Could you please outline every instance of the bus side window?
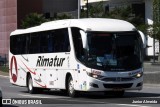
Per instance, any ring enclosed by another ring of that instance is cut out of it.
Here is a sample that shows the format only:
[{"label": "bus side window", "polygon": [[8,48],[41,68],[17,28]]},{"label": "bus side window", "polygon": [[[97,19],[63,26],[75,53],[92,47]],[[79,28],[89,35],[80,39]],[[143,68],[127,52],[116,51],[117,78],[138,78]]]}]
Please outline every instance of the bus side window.
[{"label": "bus side window", "polygon": [[16,55],[21,54],[26,54],[26,36],[22,35],[14,35],[16,36],[11,36],[10,39],[11,42],[10,47],[11,52]]},{"label": "bus side window", "polygon": [[81,60],[82,56],[84,56],[84,52],[83,47],[82,40],[80,32],[80,29],[78,28],[71,28],[73,40],[74,46],[75,51],[77,59]]},{"label": "bus side window", "polygon": [[48,51],[49,53],[54,52],[54,37],[51,32],[49,33],[48,33],[47,37],[48,35]]},{"label": "bus side window", "polygon": [[69,29],[65,28],[63,29],[53,30],[51,34],[52,40],[52,47],[55,53],[56,52],[69,52],[70,50],[69,46],[70,47],[69,39],[68,30]]},{"label": "bus side window", "polygon": [[63,51],[66,52],[70,52],[70,47],[69,38],[68,29],[64,29],[63,32],[64,39],[63,46]]},{"label": "bus side window", "polygon": [[41,32],[40,34],[39,32],[40,40],[40,44],[39,49],[40,47],[40,53],[48,53],[49,52],[48,47],[48,38],[49,40],[48,36],[48,32]]},{"label": "bus side window", "polygon": [[29,54],[39,53],[40,52],[39,49],[39,37],[38,33],[33,33],[30,35],[29,48]]}]

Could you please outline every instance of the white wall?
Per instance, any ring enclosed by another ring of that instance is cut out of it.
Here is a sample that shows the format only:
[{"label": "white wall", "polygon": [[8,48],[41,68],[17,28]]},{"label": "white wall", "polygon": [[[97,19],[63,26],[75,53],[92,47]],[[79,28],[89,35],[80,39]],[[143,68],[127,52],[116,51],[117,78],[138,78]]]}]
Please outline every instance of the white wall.
[{"label": "white wall", "polygon": [[[89,3],[91,3],[103,1],[111,1],[109,0],[88,0],[88,4]],[[81,6],[84,6],[87,1],[87,0],[81,0]]]}]

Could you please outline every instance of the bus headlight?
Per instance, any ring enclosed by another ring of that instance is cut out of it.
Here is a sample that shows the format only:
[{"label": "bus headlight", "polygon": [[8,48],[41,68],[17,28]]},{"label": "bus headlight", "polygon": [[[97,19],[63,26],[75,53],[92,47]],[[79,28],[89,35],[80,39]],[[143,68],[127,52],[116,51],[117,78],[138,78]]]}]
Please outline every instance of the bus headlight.
[{"label": "bus headlight", "polygon": [[138,73],[132,77],[134,77],[139,78],[143,76],[143,72],[139,72],[141,73]]},{"label": "bus headlight", "polygon": [[100,79],[104,77],[105,76],[103,76],[89,72],[87,72],[87,75],[96,79]]}]

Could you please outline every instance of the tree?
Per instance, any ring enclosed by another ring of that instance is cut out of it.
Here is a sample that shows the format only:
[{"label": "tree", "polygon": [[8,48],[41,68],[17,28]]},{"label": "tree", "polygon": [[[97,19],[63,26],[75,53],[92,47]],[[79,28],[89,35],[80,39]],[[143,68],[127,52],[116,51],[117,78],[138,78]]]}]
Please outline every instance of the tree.
[{"label": "tree", "polygon": [[26,28],[37,26],[45,22],[50,21],[56,20],[67,19],[71,19],[72,17],[72,16],[65,13],[59,14],[58,15],[56,14],[55,13],[55,17],[48,19],[47,19],[41,14],[35,13],[31,13],[27,15],[22,22],[22,23],[21,27],[25,29]]},{"label": "tree", "polygon": [[36,26],[41,24],[42,23],[49,21],[46,19],[45,18],[42,14],[35,13],[31,13],[27,15],[22,22],[22,26],[21,24],[22,28],[27,28]]},{"label": "tree", "polygon": [[[91,5],[89,5],[88,9],[89,9],[88,12],[89,10],[88,15],[89,17],[94,18],[99,18],[103,16],[104,12],[103,5],[103,1],[99,2],[98,2]],[[82,8],[81,14],[81,18],[85,18],[87,15],[86,11],[88,10],[85,8],[85,6],[83,10]]]},{"label": "tree", "polygon": [[153,0],[153,25],[151,25],[152,28],[151,33],[151,37],[155,37],[153,38],[160,40],[160,1],[158,0]]},{"label": "tree", "polygon": [[55,15],[57,16],[50,20],[56,20],[67,19],[71,19],[72,17],[72,16],[65,13],[61,14]]},{"label": "tree", "polygon": [[[115,7],[115,8],[109,11],[105,11],[103,4],[104,4],[102,0],[101,2],[98,2],[91,5],[90,3],[88,10],[89,8],[88,12],[89,10],[89,17],[96,18],[111,18],[125,20],[131,23],[137,27],[137,29],[141,30],[142,32],[146,33],[146,29],[148,28],[148,25],[146,25],[144,20],[142,16],[136,16],[133,14],[133,10],[132,10],[131,6],[128,5],[128,6]],[[86,17],[86,12],[84,9],[81,13],[81,17]]]},{"label": "tree", "polygon": [[[158,0],[153,0],[153,25],[150,27],[151,31],[150,29],[151,33],[151,37],[155,38],[154,39],[154,42],[156,38],[159,42],[160,42],[160,1]],[[159,49],[158,62],[160,62],[160,43],[159,44]],[[155,52],[155,41],[154,43],[154,54]]]}]

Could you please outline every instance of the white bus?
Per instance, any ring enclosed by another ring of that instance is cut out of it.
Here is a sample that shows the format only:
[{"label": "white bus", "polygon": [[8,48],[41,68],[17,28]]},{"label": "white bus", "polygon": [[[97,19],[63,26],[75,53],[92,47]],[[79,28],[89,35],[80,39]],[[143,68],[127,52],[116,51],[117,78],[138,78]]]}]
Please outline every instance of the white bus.
[{"label": "white bus", "polygon": [[13,84],[21,86],[26,86],[31,94],[36,92],[40,89],[59,89],[68,92],[69,96],[74,97],[81,91],[93,91],[100,91],[105,93],[109,92],[114,92],[114,94],[118,96],[122,96],[126,90],[141,90],[143,85],[143,42],[140,34],[138,30],[131,24],[125,21],[113,19],[89,18],[87,19],[72,19],[56,21],[48,22],[42,24],[38,26],[26,29],[18,30],[13,31],[10,36],[10,50],[9,54],[10,82]]}]

